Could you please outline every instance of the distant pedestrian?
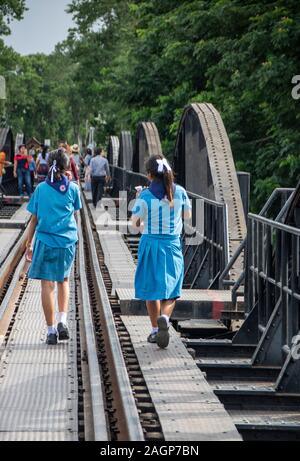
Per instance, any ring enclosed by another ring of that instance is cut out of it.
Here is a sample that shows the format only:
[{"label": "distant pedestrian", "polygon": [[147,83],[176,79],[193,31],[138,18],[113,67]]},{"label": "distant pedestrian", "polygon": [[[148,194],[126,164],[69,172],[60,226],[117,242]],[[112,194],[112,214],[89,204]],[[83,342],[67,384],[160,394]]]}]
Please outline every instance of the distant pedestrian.
[{"label": "distant pedestrian", "polygon": [[71,148],[72,155],[77,166],[79,172],[81,162],[81,158],[79,146],[76,144],[74,144]]},{"label": "distant pedestrian", "polygon": [[84,158],[84,183],[85,183],[84,187],[85,191],[91,191],[91,171],[90,164],[92,157],[92,150],[88,148],[86,151]]},{"label": "distant pedestrian", "polygon": [[33,194],[34,188],[35,177],[36,169],[36,163],[34,157],[30,155],[29,158],[29,168],[31,180],[31,188]]},{"label": "distant pedestrian", "polygon": [[169,322],[175,306],[176,301],[181,295],[184,273],[184,262],[180,237],[182,232],[183,224],[182,217],[191,218],[191,205],[187,193],[184,188],[174,183],[174,178],[172,170],[167,161],[162,155],[154,155],[146,162],[146,170],[150,184],[149,188],[143,190],[139,193],[132,212],[132,220],[133,226],[141,230],[142,234],[138,252],[138,264],[135,277],[135,298],[145,300],[152,325],[152,330],[147,342],[156,343],[161,348],[167,347],[169,343]]},{"label": "distant pedestrian", "polygon": [[89,166],[92,158],[92,150],[88,148],[87,147],[86,153],[84,159],[84,163],[86,167]]},{"label": "distant pedestrian", "polygon": [[8,152],[7,149],[3,148],[4,149],[0,150],[0,185],[2,185],[3,177],[6,171],[5,172],[5,167],[12,165],[12,163],[6,160],[8,156]]},{"label": "distant pedestrian", "polygon": [[[60,149],[49,154],[49,173],[46,180],[38,185],[28,205],[28,210],[32,215],[28,236],[26,257],[28,261],[32,261],[28,276],[32,279],[41,280],[42,296],[42,303],[47,324],[47,345],[56,345],[58,340],[69,340],[69,333],[67,319],[69,300],[69,279],[75,256],[76,244],[78,238],[77,227],[74,213],[81,208],[80,193],[78,186],[69,180],[65,174],[69,167],[69,159],[64,150]],[[57,282],[57,289],[59,313],[57,319],[58,324],[56,328],[55,315],[55,282]],[[32,247],[32,241],[36,231],[36,238]]]},{"label": "distant pedestrian", "polygon": [[18,186],[19,194],[22,198],[24,196],[23,187],[25,183],[27,195],[30,197],[32,195],[31,178],[29,166],[29,158],[25,144],[19,146],[18,152],[15,156],[14,165],[14,177],[18,179]]},{"label": "distant pedestrian", "polygon": [[77,166],[72,153],[72,150],[69,144],[67,143],[62,143],[58,146],[61,148],[65,151],[69,158],[69,166],[68,177],[70,177],[72,181],[77,183],[78,185],[79,183],[79,175]]},{"label": "distant pedestrian", "polygon": [[48,175],[49,170],[48,161],[49,155],[47,146],[42,147],[42,152],[39,153],[37,159],[36,169],[37,173],[37,177],[38,183],[44,182],[46,179]]},{"label": "distant pedestrian", "polygon": [[98,202],[102,200],[104,192],[105,183],[109,181],[110,177],[110,170],[108,161],[103,155],[105,154],[101,148],[97,148],[95,154],[90,163],[91,175],[92,198],[94,207],[96,209]]}]

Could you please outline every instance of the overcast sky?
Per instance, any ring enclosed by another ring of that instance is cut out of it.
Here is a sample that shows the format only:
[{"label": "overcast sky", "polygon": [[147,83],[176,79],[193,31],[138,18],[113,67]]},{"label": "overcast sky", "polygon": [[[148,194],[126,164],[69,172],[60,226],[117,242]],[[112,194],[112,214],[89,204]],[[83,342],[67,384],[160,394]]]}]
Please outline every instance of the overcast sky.
[{"label": "overcast sky", "polygon": [[24,55],[41,52],[48,54],[54,51],[55,45],[65,39],[68,33],[68,29],[73,26],[72,17],[65,12],[66,7],[72,0],[26,0],[26,5],[29,10],[24,14],[24,18],[21,22],[15,21],[10,25],[12,33],[5,40],[6,44],[13,47],[18,52]]}]

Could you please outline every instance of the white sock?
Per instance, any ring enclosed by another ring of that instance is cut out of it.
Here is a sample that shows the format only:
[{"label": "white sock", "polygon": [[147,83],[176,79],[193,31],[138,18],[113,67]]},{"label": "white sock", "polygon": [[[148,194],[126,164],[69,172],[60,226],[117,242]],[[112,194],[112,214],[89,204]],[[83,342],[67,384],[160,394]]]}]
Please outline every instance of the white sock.
[{"label": "white sock", "polygon": [[168,327],[170,324],[170,318],[166,315],[162,315],[162,317],[164,317],[166,319]]},{"label": "white sock", "polygon": [[56,334],[57,332],[56,328],[53,324],[53,326],[48,326],[48,335],[52,334]]},{"label": "white sock", "polygon": [[67,313],[65,312],[60,312],[58,313],[57,314],[57,321],[58,323],[62,323],[66,325],[67,323]]},{"label": "white sock", "polygon": [[152,327],[152,331],[151,334],[156,334],[158,331],[158,327]]}]

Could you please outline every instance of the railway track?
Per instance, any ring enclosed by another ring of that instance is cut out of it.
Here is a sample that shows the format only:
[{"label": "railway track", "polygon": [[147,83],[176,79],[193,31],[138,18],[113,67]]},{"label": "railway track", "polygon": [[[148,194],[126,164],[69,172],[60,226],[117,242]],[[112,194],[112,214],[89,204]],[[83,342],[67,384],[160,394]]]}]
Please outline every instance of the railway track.
[{"label": "railway track", "polygon": [[[206,376],[208,382],[232,418],[239,432],[245,441],[275,441],[280,440],[291,441],[300,440],[300,425],[299,396],[286,393],[275,392],[275,384],[281,370],[281,366],[251,366],[252,359],[256,346],[250,343],[240,344],[232,344],[232,332],[213,332],[209,325],[209,320],[179,322],[175,320],[172,325],[180,334],[182,340],[198,367]],[[135,261],[137,257],[138,237],[126,236],[125,241]],[[208,324],[208,332],[204,333],[204,324]]]},{"label": "railway track", "polygon": [[[74,335],[76,344],[77,390],[78,395],[76,412],[78,425],[77,432],[79,441],[92,440],[105,441],[152,441],[163,440],[162,430],[139,366],[129,335],[122,321],[118,299],[110,294],[112,286],[97,233],[92,227],[91,220],[86,203],[78,219],[79,229],[79,241],[73,275],[76,328]],[[19,307],[27,301],[29,282],[27,278],[19,279],[24,263],[25,237],[17,244],[18,256],[5,264],[3,270],[10,271],[10,276],[3,284],[1,293],[0,332],[2,339],[0,354],[0,369],[3,364],[1,358],[5,352],[19,315]]]},{"label": "railway track", "polygon": [[[91,225],[92,219],[86,204],[82,213],[84,220],[83,230],[87,257],[87,271],[89,278],[95,282],[90,288],[91,305],[95,330],[97,337],[98,348],[102,353],[99,358],[105,382],[106,410],[109,420],[112,440],[163,440],[163,436],[158,418],[141,371],[128,333],[122,321],[119,303],[116,295],[111,295],[112,289],[112,283],[105,262],[98,235]],[[125,393],[130,401],[124,401]],[[124,372],[125,368],[127,372],[127,377]]]},{"label": "railway track", "polygon": [[[75,343],[74,354],[76,377],[71,376],[76,387],[72,411],[76,413],[76,436],[78,441],[164,441],[163,431],[127,330],[123,322],[118,297],[113,294],[111,278],[105,262],[100,240],[85,198],[83,197],[83,209],[78,217],[79,241],[72,281],[72,299],[75,309],[75,327],[73,333]],[[187,329],[182,340],[195,360],[198,367],[206,373],[208,380],[234,420],[238,420],[237,428],[246,440],[289,437],[298,438],[297,434],[284,434],[275,428],[273,432],[264,428],[252,429],[248,423],[244,423],[237,407],[238,401],[224,391],[222,386],[238,383],[249,386],[258,382],[262,386],[266,386],[273,381],[276,370],[261,367],[254,376],[248,365],[249,359],[253,352],[253,346],[244,346],[230,347],[230,341],[215,339],[213,357],[224,361],[222,368],[212,365],[207,357],[212,354],[212,346],[205,349],[203,339],[192,334]],[[0,372],[6,367],[3,358],[14,334],[15,325],[19,320],[32,286],[27,278],[19,280],[23,268],[26,231],[1,269],[11,276],[2,284],[0,316]],[[254,414],[267,419],[269,414],[276,419],[277,413],[267,410],[267,400],[265,408],[252,411],[249,417]],[[127,237],[127,243],[136,259],[138,237]],[[241,357],[242,373],[238,367],[235,374],[231,363],[237,356]],[[254,407],[258,404],[251,393],[252,402]],[[246,402],[240,401],[241,406],[249,404],[249,398]],[[43,343],[43,353],[47,352]]]}]

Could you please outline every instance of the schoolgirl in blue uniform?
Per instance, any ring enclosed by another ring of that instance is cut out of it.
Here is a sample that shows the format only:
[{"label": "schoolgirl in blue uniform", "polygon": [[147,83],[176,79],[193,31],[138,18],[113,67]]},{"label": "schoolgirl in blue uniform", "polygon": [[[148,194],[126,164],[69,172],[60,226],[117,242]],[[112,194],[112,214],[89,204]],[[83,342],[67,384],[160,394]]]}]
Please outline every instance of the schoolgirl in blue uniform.
[{"label": "schoolgirl in blue uniform", "polygon": [[161,348],[166,348],[169,343],[169,321],[175,306],[175,302],[181,295],[184,273],[184,262],[181,243],[181,236],[183,225],[182,217],[191,218],[191,205],[187,193],[184,188],[174,183],[174,178],[172,170],[166,159],[161,155],[154,155],[146,162],[146,170],[150,184],[149,188],[145,189],[139,194],[132,211],[132,222],[134,226],[141,229],[142,233],[138,254],[138,264],[135,276],[135,297],[145,301],[152,325],[152,330],[147,342],[156,343]]},{"label": "schoolgirl in blue uniform", "polygon": [[[78,186],[69,180],[65,174],[69,167],[69,158],[63,148],[49,154],[48,160],[49,166],[49,173],[46,181],[38,185],[27,207],[32,216],[29,228],[29,234],[27,244],[26,259],[32,261],[28,276],[32,279],[41,280],[42,296],[42,303],[48,328],[47,337],[47,344],[56,345],[58,340],[69,340],[69,333],[67,323],[67,316],[69,300],[69,278],[74,260],[76,248],[76,243],[78,239],[77,226],[74,213],[81,208],[80,193]],[[57,282],[59,315],[57,328],[55,320],[55,282]],[[33,248],[32,241],[36,231],[36,236]]]}]

